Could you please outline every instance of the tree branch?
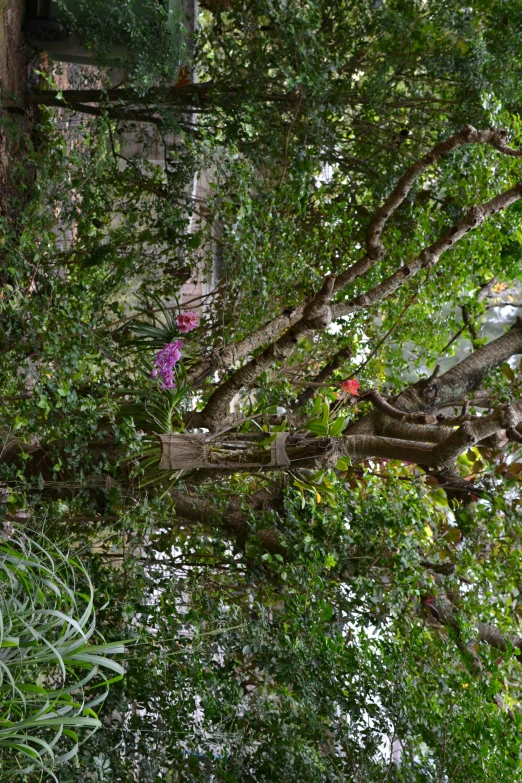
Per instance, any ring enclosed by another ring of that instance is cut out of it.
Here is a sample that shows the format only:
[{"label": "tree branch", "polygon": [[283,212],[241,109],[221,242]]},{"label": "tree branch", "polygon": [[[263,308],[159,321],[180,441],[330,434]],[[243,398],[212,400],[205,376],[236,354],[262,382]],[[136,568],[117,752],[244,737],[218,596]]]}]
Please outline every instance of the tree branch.
[{"label": "tree branch", "polygon": [[520,319],[502,336],[481,347],[438,378],[424,380],[413,385],[400,394],[395,401],[395,405],[406,411],[417,411],[422,410],[431,411],[443,408],[465,398],[466,394],[478,388],[486,374],[508,360],[512,356],[522,352],[522,319]]},{"label": "tree branch", "polygon": [[[417,178],[431,165],[443,155],[465,144],[472,143],[490,144],[504,154],[516,157],[522,157],[522,151],[507,147],[507,131],[496,129],[478,131],[471,126],[466,126],[461,132],[440,143],[405,173],[381,208],[374,214],[367,231],[365,256],[337,277],[334,288],[335,294],[371,269],[385,254],[381,239],[386,222],[407,196]],[[352,302],[339,302],[332,307],[332,318],[355,312],[385,298],[422,268],[429,268],[437,262],[441,254],[490,215],[519,199],[522,194],[521,183],[484,205],[472,207],[461,221],[430,247],[426,249],[410,264],[404,267],[381,284]],[[301,302],[294,308],[288,308],[247,337],[214,353],[194,366],[188,373],[188,382],[194,386],[199,385],[213,372],[220,368],[226,369],[255,351],[268,341],[275,341],[283,330],[290,328],[302,319],[308,302]]]},{"label": "tree branch", "polygon": [[228,413],[228,405],[242,386],[252,383],[259,374],[270,366],[279,358],[285,358],[290,354],[303,334],[310,329],[325,328],[332,320],[366,308],[388,297],[408,279],[416,274],[422,269],[431,269],[439,260],[441,255],[472,230],[485,221],[487,217],[509,206],[522,198],[522,180],[513,187],[482,205],[474,205],[458,223],[430,246],[422,251],[416,258],[369,291],[359,296],[351,302],[340,302],[330,307],[329,302],[332,294],[336,289],[339,278],[330,277],[326,279],[320,292],[304,306],[302,318],[286,333],[274,342],[259,356],[253,359],[237,371],[220,387],[214,392],[203,413],[191,420],[203,422],[202,426],[214,428],[216,418]]},{"label": "tree branch", "polygon": [[218,512],[213,504],[202,498],[197,498],[179,490],[171,489],[170,494],[173,499],[176,512],[180,517],[216,527],[218,526],[231,533],[241,546],[244,547],[249,535],[255,535],[262,547],[273,554],[286,554],[286,549],[281,534],[275,530],[259,530],[254,533],[250,530],[246,514],[231,502],[223,512]]},{"label": "tree branch", "polygon": [[476,130],[472,125],[467,125],[462,130],[445,141],[434,146],[432,150],[410,167],[406,173],[402,176],[390,195],[375,213],[371,220],[366,233],[366,255],[338,277],[336,291],[348,286],[374,266],[377,262],[385,257],[386,251],[381,241],[382,233],[387,222],[391,216],[403,202],[408,195],[417,179],[432,165],[443,156],[460,147],[470,143],[488,144],[494,147],[500,152],[511,156],[522,157],[522,151],[511,148],[506,145],[507,137],[507,131],[500,129]]},{"label": "tree branch", "polygon": [[214,431],[228,417],[230,402],[241,388],[250,384],[266,369],[276,362],[287,358],[295,348],[300,338],[308,331],[328,326],[332,319],[330,301],[335,283],[335,277],[327,277],[321,289],[316,295],[304,308],[301,320],[288,330],[278,339],[262,352],[233,373],[213,394],[208,401],[203,411],[195,415],[191,414],[187,417],[188,426],[202,426]]},{"label": "tree branch", "polygon": [[[322,383],[334,373],[353,353],[352,348],[348,346],[339,350],[318,374],[317,374],[312,383]],[[311,399],[315,392],[315,386],[309,386],[302,392],[292,405],[293,410],[303,406]]]},{"label": "tree branch", "polygon": [[391,275],[381,283],[351,301],[339,302],[332,306],[333,318],[337,319],[373,305],[387,298],[399,288],[406,280],[410,279],[423,269],[431,269],[437,264],[442,254],[451,248],[471,231],[478,227],[490,216],[508,207],[522,198],[522,179],[513,187],[496,196],[485,204],[472,206],[456,225],[449,229],[431,245],[423,250],[417,257]]},{"label": "tree branch", "polygon": [[[490,646],[503,652],[507,650],[510,644],[515,650],[518,656],[522,651],[522,638],[518,636],[502,633],[497,627],[490,623],[476,622],[475,626],[477,629],[479,641],[486,643]],[[459,626],[457,613],[453,604],[447,596],[438,596],[428,605],[434,607],[435,612],[429,611],[441,624],[451,627],[459,633]]]}]

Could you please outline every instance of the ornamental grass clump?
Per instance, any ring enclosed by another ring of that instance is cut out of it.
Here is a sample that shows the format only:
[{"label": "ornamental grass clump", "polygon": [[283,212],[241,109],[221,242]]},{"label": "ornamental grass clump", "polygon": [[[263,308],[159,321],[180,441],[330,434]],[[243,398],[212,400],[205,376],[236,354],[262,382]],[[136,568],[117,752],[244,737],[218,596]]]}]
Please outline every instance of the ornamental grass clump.
[{"label": "ornamental grass clump", "polygon": [[0,777],[3,781],[36,773],[43,779],[58,781],[55,772],[60,765],[76,756],[80,743],[100,726],[98,711],[107,695],[109,683],[121,678],[124,671],[121,665],[110,657],[124,652],[123,643],[105,643],[101,637],[96,644],[96,620],[93,602],[93,586],[81,563],[46,540],[39,543],[16,529],[9,541],[0,543]]}]

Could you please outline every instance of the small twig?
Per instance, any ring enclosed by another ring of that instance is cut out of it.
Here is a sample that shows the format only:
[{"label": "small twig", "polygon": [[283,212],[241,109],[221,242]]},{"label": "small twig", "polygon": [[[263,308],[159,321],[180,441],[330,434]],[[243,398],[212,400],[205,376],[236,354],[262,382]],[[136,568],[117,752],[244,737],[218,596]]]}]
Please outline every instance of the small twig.
[{"label": "small twig", "polygon": [[107,124],[112,152],[116,162],[119,158],[123,160],[128,164],[132,166],[131,161],[126,157],[116,152],[115,147],[114,139],[112,129],[112,125],[109,119],[107,117]]},{"label": "small twig", "polygon": [[[465,306],[461,306],[463,316],[464,324],[461,329],[458,330],[440,352],[441,354],[445,353],[462,334],[469,327],[470,321],[469,312]],[[494,276],[489,282],[480,287],[476,298],[478,302],[480,302],[487,298],[491,293],[493,287],[497,280],[497,276]],[[472,334],[472,338],[476,340],[476,334]]]},{"label": "small twig", "polygon": [[314,388],[332,386],[336,386],[339,384],[331,383],[333,384],[321,383],[341,366],[342,362],[350,357],[353,352],[350,346],[346,346],[338,351],[331,361],[318,373],[314,381],[308,382],[293,381],[295,385],[303,385],[307,388],[299,396],[292,406],[293,410],[303,406],[313,395]]},{"label": "small twig", "polygon": [[462,328],[457,331],[445,346],[441,349],[440,354],[444,354],[462,334],[465,330],[466,328],[465,324]]}]

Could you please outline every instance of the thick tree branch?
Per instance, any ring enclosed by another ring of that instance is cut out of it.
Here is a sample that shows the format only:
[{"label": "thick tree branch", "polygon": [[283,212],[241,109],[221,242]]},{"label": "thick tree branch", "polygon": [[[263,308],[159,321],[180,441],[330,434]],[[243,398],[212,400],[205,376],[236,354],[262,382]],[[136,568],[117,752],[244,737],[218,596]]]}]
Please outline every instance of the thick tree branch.
[{"label": "thick tree branch", "polygon": [[433,449],[432,462],[439,470],[447,470],[452,468],[458,456],[476,444],[501,432],[507,430],[514,429],[522,419],[522,402],[515,405],[505,405],[501,406],[488,416],[480,417],[475,417],[471,420],[465,422],[446,439]]},{"label": "thick tree branch", "polygon": [[423,410],[431,412],[453,404],[458,400],[464,399],[468,393],[479,388],[486,374],[490,372],[513,356],[522,352],[522,320],[517,320],[513,326],[503,335],[478,349],[445,373],[439,377],[425,380],[411,386],[399,395],[395,401],[395,406],[408,412]]},{"label": "thick tree branch", "polygon": [[[143,95],[138,95],[133,89],[121,87],[105,89],[72,89],[60,91],[50,90],[36,90],[27,94],[25,98],[26,104],[56,106],[64,108],[70,108],[74,105],[96,103],[105,108],[120,107],[124,105],[154,106],[180,103],[188,106],[193,104],[197,105],[209,95],[213,82],[191,83],[179,86],[152,88]],[[84,111],[83,105],[79,110]]]},{"label": "thick tree branch", "polygon": [[403,440],[420,441],[431,443],[440,443],[447,439],[453,432],[451,427],[439,425],[420,425],[407,422],[400,422],[383,415],[375,418],[374,434],[386,437],[390,437]]},{"label": "thick tree branch", "polygon": [[[371,220],[367,232],[365,256],[336,278],[334,293],[338,292],[372,268],[385,254],[381,239],[386,222],[407,196],[417,178],[431,165],[443,155],[465,144],[478,143],[493,145],[499,152],[515,157],[522,157],[522,151],[507,147],[507,132],[500,129],[477,130],[467,125],[461,132],[440,143],[405,173],[381,208],[375,214]],[[429,268],[437,262],[443,252],[496,211],[505,208],[522,196],[522,184],[518,185],[484,205],[472,207],[461,221],[430,247],[426,249],[413,261],[375,288],[352,301],[335,303],[332,308],[333,319],[354,312],[382,300],[388,296],[422,268]],[[200,362],[189,371],[188,380],[193,386],[199,385],[213,372],[219,368],[226,369],[255,351],[267,342],[277,340],[281,332],[302,320],[307,303],[302,302],[294,308],[288,308],[255,332],[242,340],[217,352]]]},{"label": "thick tree branch", "polygon": [[187,374],[187,381],[195,388],[218,369],[228,369],[257,350],[264,344],[276,340],[280,334],[301,320],[305,311],[306,302],[302,302],[294,308],[288,308],[279,315],[254,332],[236,343],[215,351],[189,370]]},{"label": "thick tree branch", "polygon": [[218,526],[231,533],[241,546],[245,545],[249,535],[255,535],[262,547],[273,554],[285,554],[286,550],[281,534],[275,530],[260,530],[253,534],[249,527],[247,515],[236,505],[230,503],[223,512],[218,512],[213,504],[202,498],[191,496],[179,490],[171,489],[170,494],[174,501],[176,514],[185,519],[191,520],[214,527]]},{"label": "thick tree branch", "polygon": [[513,187],[481,205],[473,205],[459,222],[446,232],[430,246],[426,248],[414,259],[402,267],[381,283],[350,301],[334,303],[332,310],[334,319],[359,311],[375,304],[387,298],[397,290],[405,281],[410,279],[423,269],[430,269],[437,264],[442,254],[451,248],[471,231],[478,227],[490,216],[508,207],[522,198],[522,179]]},{"label": "thick tree branch", "polygon": [[[308,438],[301,436],[290,436],[287,441],[286,454],[290,461],[290,469],[311,468],[334,468],[339,458],[348,456],[354,460],[361,460],[371,457],[389,459],[428,465],[434,464],[434,445],[428,442],[412,441],[362,434],[343,437],[328,437]],[[227,443],[222,444],[222,451],[217,451],[200,463],[200,468],[238,472],[255,467],[260,471],[276,471],[289,469],[285,464],[274,465],[269,451],[263,447],[254,446],[232,454],[226,451]],[[175,448],[176,441],[180,436],[161,435],[162,455],[162,467],[171,470],[179,469],[179,456]]]},{"label": "thick tree branch", "polygon": [[203,426],[212,431],[223,425],[229,414],[230,402],[241,388],[250,384],[266,369],[276,362],[284,359],[290,355],[306,332],[319,328],[324,329],[332,320],[330,301],[335,283],[335,277],[328,277],[325,281],[321,289],[311,301],[304,307],[302,319],[260,354],[252,359],[232,374],[213,394],[202,412],[195,416],[188,416],[189,426]]},{"label": "thick tree branch", "polygon": [[334,319],[366,308],[388,297],[408,279],[417,274],[420,270],[432,268],[439,260],[441,255],[472,230],[485,221],[487,217],[509,206],[522,198],[522,180],[513,187],[482,205],[474,205],[458,223],[430,246],[422,251],[416,258],[369,291],[359,296],[351,302],[339,302],[330,307],[329,301],[336,287],[339,279],[327,278],[320,292],[304,308],[302,318],[286,333],[271,345],[259,356],[253,359],[237,371],[214,393],[203,414],[193,420],[203,422],[202,426],[214,428],[217,417],[228,411],[228,405],[240,388],[253,380],[279,358],[284,358],[289,355],[302,335],[310,329],[324,328]]},{"label": "thick tree branch", "polygon": [[[478,622],[474,624],[477,629],[479,641],[487,644],[492,647],[501,651],[506,651],[510,645],[515,649],[518,656],[522,651],[522,638],[516,635],[504,634],[495,626],[489,623]],[[437,596],[434,600],[428,604],[430,614],[442,624],[450,627],[459,633],[459,626],[457,612],[451,600],[445,596]]]},{"label": "thick tree branch", "polygon": [[366,233],[366,254],[358,261],[338,277],[336,291],[349,285],[365,273],[387,254],[381,239],[384,228],[390,217],[404,201],[417,179],[432,165],[443,156],[464,145],[473,143],[488,144],[494,147],[499,151],[510,156],[522,157],[522,151],[507,147],[507,131],[500,129],[491,129],[479,131],[469,124],[459,132],[448,139],[434,146],[432,150],[411,166],[406,173],[402,176],[390,195],[375,213],[371,220]]}]

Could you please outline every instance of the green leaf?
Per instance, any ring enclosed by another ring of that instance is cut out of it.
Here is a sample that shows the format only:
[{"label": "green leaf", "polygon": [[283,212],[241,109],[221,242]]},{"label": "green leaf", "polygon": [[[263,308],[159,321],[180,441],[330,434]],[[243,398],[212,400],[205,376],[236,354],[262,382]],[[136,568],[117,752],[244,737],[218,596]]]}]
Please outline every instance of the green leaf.
[{"label": "green leaf", "polygon": [[344,430],[347,425],[348,421],[342,416],[340,416],[330,425],[328,434],[332,436],[337,436]]},{"label": "green leaf", "polygon": [[514,382],[516,377],[514,372],[510,365],[507,363],[503,363],[502,366],[502,371],[504,375],[510,383]]},{"label": "green leaf", "polygon": [[4,636],[0,641],[0,648],[15,647],[19,647],[20,639],[16,637],[12,637]]},{"label": "green leaf", "polygon": [[307,430],[317,435],[324,436],[328,435],[328,427],[321,423],[316,421],[314,422],[310,422],[305,425]]},{"label": "green leaf", "polygon": [[321,408],[320,423],[324,426],[326,426],[328,422],[330,413],[330,407],[328,402],[323,402],[321,406]]}]

